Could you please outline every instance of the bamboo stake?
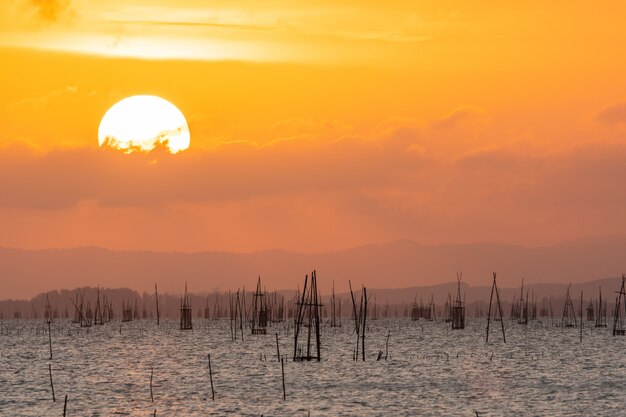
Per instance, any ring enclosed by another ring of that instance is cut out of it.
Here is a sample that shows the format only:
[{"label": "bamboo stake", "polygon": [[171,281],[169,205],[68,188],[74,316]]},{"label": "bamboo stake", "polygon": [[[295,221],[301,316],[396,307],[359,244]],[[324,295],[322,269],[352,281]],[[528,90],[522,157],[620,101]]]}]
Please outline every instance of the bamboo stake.
[{"label": "bamboo stake", "polygon": [[153,384],[152,386],[153,378],[153,368],[151,368],[150,385],[150,387],[151,401],[154,402],[153,393]]},{"label": "bamboo stake", "polygon": [[352,300],[353,310],[353,317],[354,315],[356,333],[358,334],[359,332],[359,326],[357,320],[356,305],[353,292],[352,289],[350,279],[349,282],[349,286]]},{"label": "bamboo stake", "polygon": [[[494,288],[493,283],[492,286],[489,306],[488,313],[488,318],[486,332],[486,343],[488,343],[489,330],[490,326],[491,312],[492,300],[493,296],[493,292]],[[495,273],[494,275],[494,284],[495,282]]]},{"label": "bamboo stake", "polygon": [[286,400],[286,395],[285,382],[284,365],[284,361],[285,360],[281,359],[281,366],[282,376],[283,394],[283,400]]},{"label": "bamboo stake", "polygon": [[503,343],[506,343],[505,331],[503,314],[502,313],[501,304],[499,298],[499,291],[497,287],[497,285],[495,285],[495,272],[494,274],[494,282],[496,294],[497,301],[500,315],[500,319],[501,323],[503,338]]},{"label": "bamboo stake", "polygon": [[306,275],[305,278],[304,286],[300,303],[298,306],[294,331],[294,351],[293,360],[295,361],[298,355],[298,338],[300,331],[300,329],[304,312],[304,304],[305,294],[307,287],[308,279],[308,275]]},{"label": "bamboo stake", "polygon": [[46,323],[48,324],[49,344],[50,356],[50,360],[52,360],[52,352],[51,335],[51,322],[49,321]]},{"label": "bamboo stake", "polygon": [[367,306],[367,294],[366,287],[363,287],[363,291],[364,307],[363,312],[362,333],[362,360],[365,361],[365,334],[366,328]]},{"label": "bamboo stake", "polygon": [[51,366],[49,363],[49,372],[51,388],[52,392],[53,402],[56,402],[54,389],[51,370]]},{"label": "bamboo stake", "polygon": [[244,286],[243,293],[243,303],[240,302],[239,295],[239,291],[238,294],[238,299],[237,297],[239,312],[240,326],[241,338],[242,342],[244,341],[243,326],[243,314],[242,307],[243,305],[243,310],[245,310],[245,288]]},{"label": "bamboo stake", "polygon": [[[157,325],[160,325],[160,316],[159,311],[158,296],[157,285],[155,282],[155,293],[156,305],[156,309]],[[155,411],[156,413],[156,410]]]},{"label": "bamboo stake", "polygon": [[235,341],[235,333],[233,329],[233,300],[229,290],[228,296],[229,304],[230,329],[231,333],[231,341]]},{"label": "bamboo stake", "polygon": [[387,360],[388,356],[388,348],[390,335],[390,331],[389,330],[386,342],[385,357],[385,361]]},{"label": "bamboo stake", "polygon": [[308,327],[309,329],[307,337],[307,348],[306,357],[310,359],[311,341],[311,335],[312,337],[311,331],[313,323],[314,317],[313,309],[314,299],[313,297],[315,278],[314,274],[312,274],[310,289],[310,296],[307,300],[308,312]]},{"label": "bamboo stake", "polygon": [[580,309],[580,343],[582,343],[583,333],[583,291],[581,290]]},{"label": "bamboo stake", "polygon": [[208,354],[208,362],[209,370],[210,382],[211,386],[212,400],[214,401],[215,398],[214,389],[212,375],[211,363],[210,354]]},{"label": "bamboo stake", "polygon": [[321,344],[320,321],[320,310],[321,308],[319,304],[319,293],[317,289],[316,271],[314,269],[313,273],[315,274],[314,299],[315,297],[315,322],[316,336],[317,358],[318,363],[321,359]]},{"label": "bamboo stake", "polygon": [[361,297],[359,307],[359,309],[358,318],[355,314],[356,336],[356,342],[355,355],[354,360],[357,361],[359,357],[360,338],[361,326],[361,319],[363,312],[363,295],[361,292]]}]

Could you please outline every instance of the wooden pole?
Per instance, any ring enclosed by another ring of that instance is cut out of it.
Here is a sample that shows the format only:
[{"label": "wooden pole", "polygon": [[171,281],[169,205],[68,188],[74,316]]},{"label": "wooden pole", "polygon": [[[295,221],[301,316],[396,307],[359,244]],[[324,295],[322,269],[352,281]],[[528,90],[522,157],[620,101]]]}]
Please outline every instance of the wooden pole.
[{"label": "wooden pole", "polygon": [[278,334],[277,332],[276,335],[276,339],[277,355],[277,360],[279,361],[281,360],[279,347]]},{"label": "wooden pole", "polygon": [[[248,315],[247,317],[248,312],[245,301],[245,286],[242,286],[242,304],[243,314],[244,314],[241,322],[242,326],[242,330],[244,321],[245,319],[245,323],[248,323]],[[243,340],[243,335],[242,337],[242,342]]]},{"label": "wooden pole", "polygon": [[52,392],[53,402],[56,402],[54,389],[51,370],[51,366],[49,363],[49,372],[51,388]]},{"label": "wooden pole", "polygon": [[[307,344],[306,357],[310,359],[312,329],[314,318],[314,313],[315,314],[313,309],[314,305],[314,296],[313,296],[315,277],[313,274],[312,276],[310,288],[310,293],[307,298],[308,316],[308,330],[309,328],[307,339]],[[316,309],[317,312],[317,306]]]},{"label": "wooden pole", "polygon": [[284,366],[284,362],[281,358],[281,365],[282,377],[283,395],[283,400],[286,400],[286,394],[285,381]]},{"label": "wooden pole", "polygon": [[[321,342],[320,321],[320,311],[321,307],[319,303],[319,298],[318,300],[319,293],[317,289],[317,281],[315,276],[315,317],[316,321],[315,325],[316,335],[317,359],[318,363],[321,359]],[[316,271],[313,271],[315,274],[316,276]]]},{"label": "wooden pole", "polygon": [[211,386],[212,400],[214,401],[215,398],[214,389],[212,375],[211,363],[210,354],[208,354],[208,362],[209,370],[210,382]]},{"label": "wooden pole", "polygon": [[305,295],[307,287],[308,279],[308,275],[306,275],[301,299],[300,303],[298,306],[296,319],[294,333],[294,351],[293,360],[295,361],[298,355],[298,339],[303,316]]},{"label": "wooden pole", "polygon": [[354,295],[352,289],[350,279],[349,281],[349,285],[351,296],[353,308],[353,317],[354,315],[356,333],[358,334],[359,332],[359,325],[357,321],[356,303],[355,302]]},{"label": "wooden pole", "polygon": [[[603,319],[602,312],[603,314],[602,303],[602,296],[601,287],[599,287],[599,296],[598,313],[598,317],[596,320],[596,327],[598,327],[598,324],[606,324]],[[598,319],[599,317],[599,321]]]},{"label": "wooden pole", "polygon": [[366,287],[363,287],[364,308],[363,311],[362,333],[362,360],[365,361],[365,333],[366,327],[367,305],[367,294]]},{"label": "wooden pole", "polygon": [[336,327],[336,317],[335,300],[334,281],[333,279],[332,293],[331,312],[331,327]]},{"label": "wooden pole", "polygon": [[581,290],[580,309],[580,343],[582,343],[583,333],[583,291]]},{"label": "wooden pole", "polygon": [[385,356],[385,360],[387,360],[388,354],[388,348],[390,335],[390,331],[388,331],[388,334],[386,342]]},{"label": "wooden pole", "polygon": [[503,314],[502,313],[501,304],[499,298],[499,293],[495,279],[495,272],[494,275],[494,283],[499,311],[501,324],[503,337],[503,342],[506,343],[505,331]]},{"label": "wooden pole", "polygon": [[551,295],[549,301],[550,319],[550,323],[552,327],[554,325],[553,320],[553,312],[551,300]]},{"label": "wooden pole", "polygon": [[160,318],[159,309],[158,296],[157,285],[155,282],[155,293],[156,307],[156,311],[157,325],[160,325]]},{"label": "wooden pole", "polygon": [[[504,317],[502,314],[502,304],[500,304],[500,292],[498,291],[498,287],[496,284],[496,300],[498,300],[498,309],[500,312],[500,323],[502,326],[502,340],[505,344],[506,342],[506,335],[504,332]],[[495,283],[495,277],[494,279],[494,285]]]},{"label": "wooden pole", "polygon": [[490,326],[491,310],[493,294],[495,282],[495,272],[494,274],[494,280],[492,286],[490,298],[490,300],[488,312],[488,318],[486,332],[486,343],[488,343],[489,330]]},{"label": "wooden pole", "polygon": [[151,401],[154,402],[153,393],[153,384],[152,386],[153,380],[153,368],[151,368],[150,385],[150,387]]},{"label": "wooden pole", "polygon": [[66,417],[67,402],[68,396],[67,394],[65,395],[64,406],[63,413],[63,417]]},{"label": "wooden pole", "polygon": [[357,339],[356,337],[355,360],[356,361],[358,361],[359,355],[359,351],[361,339],[360,340],[361,326],[361,320],[363,313],[363,292],[361,292],[361,297],[359,307],[359,312],[357,317],[355,314],[356,333]]},{"label": "wooden pole", "polygon": [[233,319],[234,315],[233,310],[233,300],[229,290],[228,294],[229,306],[230,330],[231,332],[231,341],[235,341],[235,334],[233,324]]},{"label": "wooden pole", "polygon": [[[622,276],[622,289],[620,291],[623,295],[624,291],[624,282],[626,279],[626,277],[623,273]],[[624,303],[624,314],[626,314],[626,300]],[[620,297],[621,299],[621,294]],[[626,297],[626,294],[625,295]]]},{"label": "wooden pole", "polygon": [[51,323],[49,320],[47,324],[48,324],[49,344],[50,355],[50,359],[51,361],[53,357],[52,352],[51,335]]},{"label": "wooden pole", "polygon": [[239,314],[241,339],[242,343],[244,341],[243,326],[243,315],[245,308],[245,286],[243,289],[242,298],[240,301],[239,296],[239,291],[238,294],[238,299],[237,297],[239,309]]}]

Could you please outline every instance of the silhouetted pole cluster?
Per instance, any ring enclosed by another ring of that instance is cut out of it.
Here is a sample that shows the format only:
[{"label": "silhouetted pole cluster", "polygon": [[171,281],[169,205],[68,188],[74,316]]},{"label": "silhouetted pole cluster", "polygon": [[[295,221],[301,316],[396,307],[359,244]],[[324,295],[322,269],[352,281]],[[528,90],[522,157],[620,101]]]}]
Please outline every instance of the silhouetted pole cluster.
[{"label": "silhouetted pole cluster", "polygon": [[506,343],[505,330],[504,326],[504,322],[498,290],[496,282],[496,274],[494,271],[493,276],[493,281],[490,298],[488,316],[486,334],[486,343],[488,343],[490,325],[491,317],[491,312],[493,297],[495,291],[497,303],[500,321],[501,321],[502,328],[503,342]]},{"label": "silhouetted pole cluster", "polygon": [[[321,361],[321,344],[320,321],[320,308],[324,306],[319,302],[319,296],[316,277],[316,271],[314,270],[311,275],[311,279],[309,283],[308,274],[305,278],[303,290],[301,299],[297,303],[297,308],[294,333],[294,353],[293,360],[310,360],[314,359]],[[304,326],[307,330],[306,354],[303,354],[302,349],[299,345],[299,340]],[[315,344],[316,354],[312,356],[311,349],[311,338],[315,336]]]},{"label": "silhouetted pole cluster", "polygon": [[363,361],[365,361],[365,333],[366,329],[367,307],[367,292],[366,287],[362,286],[362,292],[358,310],[358,315],[354,294],[351,286],[351,282],[349,280],[349,285],[353,306],[353,310],[355,326],[355,331],[357,338],[356,348],[353,356],[354,360],[357,360],[359,356],[359,344],[361,344],[361,356]]}]

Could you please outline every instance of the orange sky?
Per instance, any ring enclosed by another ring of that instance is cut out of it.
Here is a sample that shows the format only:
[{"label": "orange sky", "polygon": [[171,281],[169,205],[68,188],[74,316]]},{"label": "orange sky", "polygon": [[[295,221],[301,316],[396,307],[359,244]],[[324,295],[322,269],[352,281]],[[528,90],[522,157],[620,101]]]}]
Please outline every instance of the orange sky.
[{"label": "orange sky", "polygon": [[[271,248],[305,251],[322,251],[405,238],[427,243],[490,241],[540,246],[582,236],[626,233],[626,60],[623,56],[626,34],[624,2],[522,2],[514,7],[495,2],[425,1],[326,1],[300,2],[246,1],[212,2],[198,0],[160,1],[86,0],[7,0],[0,3],[0,129],[0,246],[39,248],[94,245],[117,249],[250,251]],[[152,93],[173,102],[186,115],[191,133],[191,148],[174,156],[161,151],[130,155],[98,147],[97,129],[104,112],[123,97]]]}]

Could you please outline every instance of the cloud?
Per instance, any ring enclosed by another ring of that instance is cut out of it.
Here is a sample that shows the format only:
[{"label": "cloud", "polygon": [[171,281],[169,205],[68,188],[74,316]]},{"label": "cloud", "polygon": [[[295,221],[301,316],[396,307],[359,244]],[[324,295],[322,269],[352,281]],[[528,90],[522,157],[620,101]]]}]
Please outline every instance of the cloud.
[{"label": "cloud", "polygon": [[330,142],[334,141],[338,138],[352,134],[353,130],[351,126],[345,123],[339,121],[325,120],[318,120],[298,118],[291,118],[280,121],[272,126],[270,130],[273,139],[266,143],[271,145],[281,141],[310,139],[318,141],[325,141]]},{"label": "cloud", "polygon": [[316,35],[324,35],[330,37],[335,37],[338,39],[368,42],[406,43],[418,43],[428,41],[433,38],[429,35],[419,34],[415,35],[396,30],[396,31],[377,32],[365,33],[341,33],[341,32],[329,34],[324,34],[316,33]]},{"label": "cloud", "polygon": [[9,108],[14,109],[21,107],[27,107],[33,110],[38,110],[49,103],[51,100],[67,95],[75,95],[78,91],[78,87],[74,85],[69,85],[65,87],[53,90],[46,94],[37,97],[31,98],[26,98],[19,101],[13,103],[9,105]]},{"label": "cloud", "polygon": [[483,122],[487,120],[488,116],[487,111],[479,107],[467,106],[463,106],[457,108],[443,118],[437,121],[433,124],[435,127],[444,129],[456,127],[461,124],[468,122]]},{"label": "cloud", "polygon": [[554,212],[563,212],[590,223],[598,219],[581,217],[582,213],[593,211],[608,213],[617,210],[622,210],[626,203],[626,169],[621,162],[626,158],[626,143],[607,144],[597,143],[588,143],[553,152],[534,152],[507,146],[482,150],[470,153],[457,160],[456,165],[456,178],[450,192],[462,193],[466,190],[480,190],[484,198],[494,202],[499,200],[508,202],[526,210],[532,210],[536,216]]},{"label": "cloud", "polygon": [[165,26],[194,27],[217,28],[225,29],[248,30],[261,31],[276,30],[276,27],[250,24],[225,23],[216,21],[185,21],[177,20],[179,21],[169,20],[141,20],[112,20],[109,22],[116,24],[125,25],[148,26]]},{"label": "cloud", "polygon": [[[242,142],[211,149],[191,149],[176,155],[153,153],[127,155],[117,151],[92,148],[63,149],[41,152],[15,144],[0,149],[0,215],[5,245],[30,246],[97,244],[114,247],[152,248],[157,240],[159,249],[229,248],[234,250],[285,247],[310,250],[406,237],[431,242],[470,241],[533,242],[537,244],[579,236],[626,232],[626,166],[620,162],[626,159],[626,144],[591,143],[555,152],[537,151],[511,146],[485,148],[458,157],[435,158],[410,151],[422,143],[424,132],[412,136],[398,123],[399,135],[371,138],[350,135],[334,141],[281,141],[265,146]],[[162,234],[168,239],[155,239]]]},{"label": "cloud", "polygon": [[516,166],[521,160],[525,159],[524,156],[510,150],[499,148],[495,148],[491,149],[483,149],[470,152],[459,158],[457,162],[461,167],[471,169],[490,169],[503,170],[510,169]]},{"label": "cloud", "polygon": [[[289,119],[275,125],[274,130],[280,139],[266,141],[262,144],[247,140],[228,142],[209,148],[193,148],[175,155],[159,150],[153,152],[127,155],[117,151],[90,147],[39,151],[15,143],[0,149],[0,207],[36,209],[63,209],[87,201],[110,207],[140,207],[177,202],[196,204],[294,196],[304,193],[343,193],[358,199],[377,199],[385,208],[395,201],[395,210],[404,211],[407,206],[432,213],[442,209],[448,210],[448,195],[466,196],[464,206],[482,207],[484,201],[476,199],[477,191],[485,198],[503,198],[507,201],[517,200],[534,207],[563,208],[562,202],[572,203],[579,197],[582,201],[575,204],[613,204],[626,188],[626,173],[617,168],[626,157],[626,145],[608,145],[590,144],[550,153],[544,149],[535,149],[516,142],[505,145],[478,148],[461,154],[437,154],[430,151],[430,133],[413,120],[391,120],[378,126],[366,137],[339,123],[301,119]],[[446,137],[455,138],[452,130]]]},{"label": "cloud", "polygon": [[42,209],[55,209],[71,207],[82,201],[93,201],[106,206],[141,206],[172,202],[198,202],[236,200],[308,192],[350,189],[383,185],[419,170],[427,162],[423,157],[406,149],[411,143],[404,134],[401,147],[396,137],[368,140],[355,136],[340,137],[333,140],[294,140],[278,141],[262,147],[250,142],[237,142],[210,149],[193,149],[174,155],[153,152],[127,155],[113,150],[94,148],[60,149],[42,153],[15,145],[0,149],[0,206]]},{"label": "cloud", "polygon": [[70,0],[29,0],[31,4],[36,10],[37,16],[46,21],[50,22],[54,22],[60,19],[65,13],[69,11],[70,5]]},{"label": "cloud", "polygon": [[603,123],[610,125],[626,124],[626,101],[620,101],[607,105],[596,114],[596,120]]}]

